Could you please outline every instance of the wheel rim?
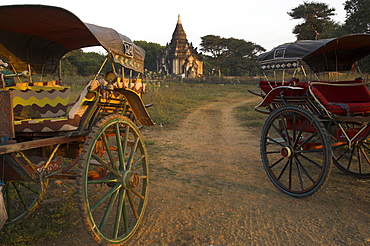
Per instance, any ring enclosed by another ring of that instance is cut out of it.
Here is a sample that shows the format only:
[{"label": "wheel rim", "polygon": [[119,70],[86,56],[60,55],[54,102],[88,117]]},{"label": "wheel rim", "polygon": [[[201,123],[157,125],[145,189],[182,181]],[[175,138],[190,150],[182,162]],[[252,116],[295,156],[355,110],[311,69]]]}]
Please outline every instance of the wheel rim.
[{"label": "wheel rim", "polygon": [[8,225],[21,222],[25,219],[36,210],[46,192],[47,187],[48,183],[48,179],[44,179],[43,183],[37,180],[27,181],[19,181],[5,182],[2,192],[3,192],[4,201],[8,216],[8,220],[4,224]]},{"label": "wheel rim", "polygon": [[85,224],[89,232],[97,242],[102,243],[119,244],[129,239],[136,230],[143,216],[147,201],[148,185],[148,165],[146,149],[140,133],[135,125],[131,121],[124,117],[119,115],[113,115],[105,118],[97,124],[91,132],[83,150],[84,156],[79,165],[80,169],[81,183],[80,208],[83,212]]},{"label": "wheel rim", "polygon": [[347,143],[343,144],[333,147],[333,159],[336,166],[342,171],[347,174],[352,175],[356,177],[363,178],[370,178],[370,143],[366,140],[356,142],[350,147]]},{"label": "wheel rim", "polygon": [[330,150],[327,140],[327,134],[322,124],[316,116],[312,115],[304,109],[296,107],[285,107],[272,112],[265,123],[262,133],[261,144],[261,154],[264,167],[270,179],[274,184],[278,188],[285,193],[297,197],[304,197],[310,195],[319,190],[326,180],[331,167],[330,162]]}]

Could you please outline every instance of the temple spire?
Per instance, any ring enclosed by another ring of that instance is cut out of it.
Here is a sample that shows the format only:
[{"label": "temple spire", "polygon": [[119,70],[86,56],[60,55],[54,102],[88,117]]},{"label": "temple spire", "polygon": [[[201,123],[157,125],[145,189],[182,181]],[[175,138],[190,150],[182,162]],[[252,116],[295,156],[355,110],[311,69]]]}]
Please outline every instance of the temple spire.
[{"label": "temple spire", "polygon": [[175,30],[174,31],[171,42],[175,43],[179,40],[184,40],[182,41],[187,42],[186,34],[183,28],[180,17],[180,13],[178,16],[178,19]]},{"label": "temple spire", "polygon": [[189,43],[186,37],[186,34],[183,28],[180,16],[178,13],[178,17],[175,29],[172,36],[171,42],[167,44],[165,48],[159,61],[161,66],[157,70],[164,73],[167,75],[171,75],[175,77],[188,78],[193,78],[202,76],[203,72],[203,64],[202,57],[198,53],[191,43]]}]

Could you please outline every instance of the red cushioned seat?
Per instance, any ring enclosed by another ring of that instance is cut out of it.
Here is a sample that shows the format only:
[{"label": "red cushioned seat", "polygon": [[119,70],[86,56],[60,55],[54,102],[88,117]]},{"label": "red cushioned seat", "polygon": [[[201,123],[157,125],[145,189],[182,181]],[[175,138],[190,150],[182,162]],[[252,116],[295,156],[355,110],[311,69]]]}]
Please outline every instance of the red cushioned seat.
[{"label": "red cushioned seat", "polygon": [[334,86],[329,84],[354,84],[363,83],[363,80],[357,80],[353,81],[327,82],[319,82],[322,83],[327,83],[327,85],[323,84],[314,84],[312,91],[317,97],[326,109],[330,112],[337,115],[347,115],[370,112],[370,94],[368,89],[366,85],[355,86]]}]

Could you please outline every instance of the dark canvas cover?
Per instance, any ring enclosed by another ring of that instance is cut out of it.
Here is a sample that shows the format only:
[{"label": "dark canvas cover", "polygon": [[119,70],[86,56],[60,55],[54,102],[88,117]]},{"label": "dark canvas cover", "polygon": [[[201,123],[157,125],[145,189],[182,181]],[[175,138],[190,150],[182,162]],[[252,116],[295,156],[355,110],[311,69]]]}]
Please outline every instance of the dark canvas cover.
[{"label": "dark canvas cover", "polygon": [[354,63],[360,59],[370,54],[370,35],[364,34],[353,34],[337,38],[314,40],[300,40],[293,43],[285,44],[279,46],[259,56],[258,60],[263,70],[296,68],[301,61],[305,62],[314,72],[331,71],[346,71],[350,70]]}]

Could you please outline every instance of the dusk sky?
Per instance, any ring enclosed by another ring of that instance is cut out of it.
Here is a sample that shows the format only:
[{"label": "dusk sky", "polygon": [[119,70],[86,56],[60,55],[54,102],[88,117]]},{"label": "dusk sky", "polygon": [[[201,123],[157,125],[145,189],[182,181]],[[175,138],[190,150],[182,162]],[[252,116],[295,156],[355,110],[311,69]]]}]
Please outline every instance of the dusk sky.
[{"label": "dusk sky", "polygon": [[[56,6],[64,8],[72,12],[84,22],[106,27],[110,27],[134,40],[142,40],[157,43],[164,46],[170,41],[177,22],[179,13],[189,42],[193,43],[194,47],[199,47],[202,36],[211,34],[227,38],[231,37],[248,41],[255,43],[269,50],[278,45],[288,42],[294,42],[296,38],[292,31],[295,25],[299,24],[300,20],[292,20],[287,13],[304,2],[300,0],[286,0],[282,1],[270,0],[247,1],[243,0],[214,1],[206,0],[189,0],[185,1],[169,0],[147,0],[135,1],[113,0],[104,1],[40,0],[34,1],[2,0],[0,5],[23,4],[39,4]],[[323,2],[336,9],[336,15],[331,18],[342,24],[345,19],[344,0],[316,1]]]}]

